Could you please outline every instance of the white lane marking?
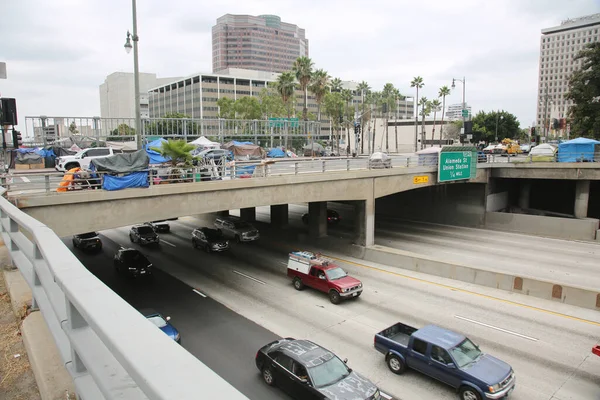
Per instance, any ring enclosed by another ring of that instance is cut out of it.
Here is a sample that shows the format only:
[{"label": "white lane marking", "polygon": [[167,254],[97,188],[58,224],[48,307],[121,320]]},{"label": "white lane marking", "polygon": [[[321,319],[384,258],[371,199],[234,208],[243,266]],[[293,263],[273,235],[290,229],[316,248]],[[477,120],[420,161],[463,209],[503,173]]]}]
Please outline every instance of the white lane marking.
[{"label": "white lane marking", "polygon": [[199,295],[203,297],[204,298],[208,297],[207,296],[196,289],[193,289],[193,293],[194,292]]},{"label": "white lane marking", "polygon": [[282,265],[287,266],[288,264],[289,263],[280,261],[280,265],[281,263]]},{"label": "white lane marking", "polygon": [[176,247],[176,245],[162,239],[160,239],[160,242],[162,242],[173,247]]},{"label": "white lane marking", "polygon": [[21,177],[21,179],[24,181],[22,182],[29,183],[31,182],[29,178],[25,177]]},{"label": "white lane marking", "polygon": [[389,399],[393,399],[391,398],[393,397],[385,393],[380,391],[380,395],[384,397],[389,400]]},{"label": "white lane marking", "polygon": [[467,321],[476,324],[483,326],[503,332],[517,336],[526,339],[533,341],[538,341],[539,339],[531,337],[518,333],[512,331],[497,327],[484,323],[473,320],[468,318],[455,315],[455,318]]},{"label": "white lane marking", "polygon": [[254,281],[261,284],[265,285],[265,282],[262,281],[250,276],[235,270],[233,270],[231,271],[241,276],[245,277]]}]

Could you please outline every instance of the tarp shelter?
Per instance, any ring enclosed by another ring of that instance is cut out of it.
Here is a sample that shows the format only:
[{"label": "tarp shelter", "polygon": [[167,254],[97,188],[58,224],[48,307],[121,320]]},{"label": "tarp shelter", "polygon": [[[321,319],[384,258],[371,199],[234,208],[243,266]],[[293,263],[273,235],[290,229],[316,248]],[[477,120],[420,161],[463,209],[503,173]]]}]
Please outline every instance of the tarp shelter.
[{"label": "tarp shelter", "polygon": [[45,150],[38,148],[19,148],[15,149],[16,155],[15,164],[44,164],[44,158],[46,154]]},{"label": "tarp shelter", "polygon": [[325,154],[325,150],[323,146],[317,142],[313,142],[313,143],[308,144],[303,147],[303,152],[304,156],[308,156]]},{"label": "tarp shelter", "polygon": [[111,156],[91,160],[90,166],[92,171],[104,172],[102,183],[103,190],[113,191],[127,188],[144,187],[149,187],[148,174],[148,169],[150,158],[143,149],[135,152],[118,154]]},{"label": "tarp shelter", "polygon": [[416,153],[418,157],[418,165],[421,166],[426,166],[424,165],[433,166],[438,165],[439,159],[439,154],[441,151],[441,147],[430,147],[421,150]]},{"label": "tarp shelter", "polygon": [[189,143],[189,144],[205,148],[219,148],[220,144],[216,142],[213,142],[208,139],[204,136],[202,136],[197,139]]},{"label": "tarp shelter", "polygon": [[530,151],[530,155],[535,156],[553,156],[555,153],[557,149],[556,147],[550,144],[545,143],[539,145],[535,147]]},{"label": "tarp shelter", "polygon": [[286,153],[280,148],[273,148],[267,153],[267,157],[272,158],[284,158],[286,157]]},{"label": "tarp shelter", "polygon": [[234,159],[260,159],[265,158],[266,154],[265,150],[260,147],[260,146],[252,144],[251,142],[244,142],[230,141],[222,146],[223,149],[231,151],[233,153]]},{"label": "tarp shelter", "polygon": [[162,148],[162,144],[168,141],[162,138],[159,138],[147,144],[145,147],[146,152],[149,157],[149,164],[162,164],[170,161],[170,158],[166,158],[160,155],[160,153],[151,149],[155,148],[159,149]]},{"label": "tarp shelter", "polygon": [[581,137],[569,141],[563,142],[558,145],[558,162],[600,162],[600,141]]}]

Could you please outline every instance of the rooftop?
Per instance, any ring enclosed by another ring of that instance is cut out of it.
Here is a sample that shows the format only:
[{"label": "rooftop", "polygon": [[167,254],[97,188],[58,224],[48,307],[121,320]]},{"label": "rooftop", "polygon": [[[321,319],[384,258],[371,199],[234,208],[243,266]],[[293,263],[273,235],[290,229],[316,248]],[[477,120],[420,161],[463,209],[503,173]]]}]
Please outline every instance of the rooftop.
[{"label": "rooftop", "polygon": [[311,367],[319,365],[335,357],[334,354],[312,342],[307,340],[294,340],[285,342],[278,348],[284,352],[284,353],[294,359],[298,360],[306,366]]},{"label": "rooftop", "polygon": [[559,26],[542,29],[542,34],[547,34],[560,32],[572,30],[596,25],[600,25],[600,13],[592,14],[593,15],[584,16],[576,18],[563,20]]},{"label": "rooftop", "polygon": [[465,336],[440,327],[433,325],[428,325],[416,331],[412,336],[445,349],[450,349],[466,339]]}]

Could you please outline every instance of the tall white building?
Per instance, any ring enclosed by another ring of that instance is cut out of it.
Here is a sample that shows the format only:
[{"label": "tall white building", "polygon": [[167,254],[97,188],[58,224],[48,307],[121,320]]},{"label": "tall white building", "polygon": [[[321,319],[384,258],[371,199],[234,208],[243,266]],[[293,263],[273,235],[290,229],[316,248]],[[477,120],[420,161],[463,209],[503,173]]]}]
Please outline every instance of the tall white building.
[{"label": "tall white building", "polygon": [[[463,103],[457,103],[459,104],[455,104],[449,105],[445,114],[445,118],[449,121],[462,120],[462,115]],[[471,106],[469,106],[467,102],[465,105],[467,110],[468,110],[469,114],[468,118],[472,118]]]},{"label": "tall white building", "polygon": [[[101,118],[130,118],[135,119],[135,106],[134,73],[114,72],[106,77],[105,82],[99,86]],[[149,118],[149,109],[148,90],[154,87],[163,85],[181,78],[177,77],[167,78],[157,78],[155,73],[139,73],[141,117],[144,118]]]},{"label": "tall white building", "polygon": [[552,119],[567,118],[569,107],[573,105],[572,101],[565,98],[569,90],[568,81],[572,73],[581,67],[581,60],[574,59],[586,44],[599,41],[600,21],[600,13],[578,18],[565,20],[558,26],[542,29],[540,42],[539,76],[538,87],[537,110],[537,127],[545,137],[546,127],[548,131],[552,128]]}]

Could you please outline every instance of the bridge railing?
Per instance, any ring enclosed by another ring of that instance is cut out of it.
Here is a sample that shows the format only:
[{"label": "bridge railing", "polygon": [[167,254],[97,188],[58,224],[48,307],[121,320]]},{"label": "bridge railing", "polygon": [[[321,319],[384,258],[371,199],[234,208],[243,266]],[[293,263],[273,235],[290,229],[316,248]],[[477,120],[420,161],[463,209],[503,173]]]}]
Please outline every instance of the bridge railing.
[{"label": "bridge railing", "polygon": [[160,330],[100,281],[85,268],[52,230],[15,207],[4,198],[0,197],[0,233],[14,264],[21,272],[32,291],[32,309],[40,309],[54,339],[65,367],[72,377],[78,398],[87,400],[92,399],[185,399],[212,398],[247,399],[243,395]]}]

